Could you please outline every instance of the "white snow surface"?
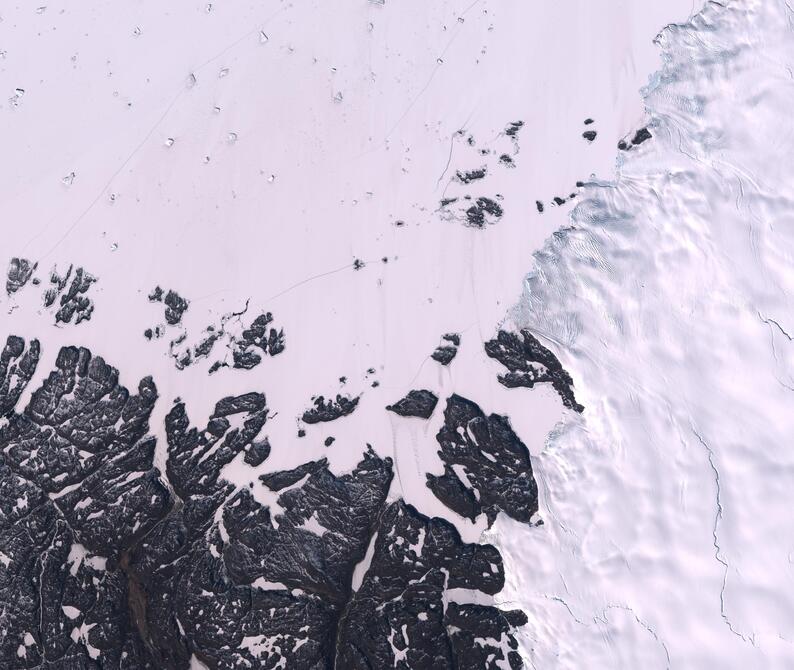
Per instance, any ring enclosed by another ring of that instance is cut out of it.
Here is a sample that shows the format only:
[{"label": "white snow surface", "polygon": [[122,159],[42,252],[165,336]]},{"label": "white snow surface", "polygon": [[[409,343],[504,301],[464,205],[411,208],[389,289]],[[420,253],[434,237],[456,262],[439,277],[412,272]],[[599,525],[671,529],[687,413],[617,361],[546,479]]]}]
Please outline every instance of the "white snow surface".
[{"label": "white snow surface", "polygon": [[[265,427],[274,451],[259,470],[235,460],[224,475],[270,502],[255,476],[326,456],[337,474],[352,469],[367,443],[397,461],[392,495],[455,522],[467,541],[493,541],[503,553],[508,584],[496,601],[525,610],[531,622],[517,633],[528,668],[794,668],[793,531],[788,519],[794,498],[794,413],[793,277],[794,13],[786,0],[710,1],[693,19],[658,30],[695,10],[690,0],[590,2],[311,2],[203,3],[135,3],[4,7],[0,67],[0,134],[7,159],[0,167],[4,250],[39,261],[41,277],[54,265],[80,264],[100,279],[90,292],[97,307],[90,324],[53,328],[33,286],[1,305],[5,330],[44,341],[40,379],[63,344],[84,344],[118,367],[127,386],[152,373],[163,396],[152,424],[164,459],[162,418],[174,397],[184,398],[193,422],[203,425],[217,398],[252,390],[264,391],[274,416]],[[453,391],[472,398],[487,412],[505,413],[532,453],[544,525],[530,528],[500,516],[493,529],[462,520],[436,501],[425,485],[425,473],[441,471],[435,438],[446,397]],[[184,324],[191,336],[250,299],[250,314],[269,309],[286,334],[286,351],[249,372],[224,370],[208,378],[206,364],[175,371],[164,341],[146,342],[141,331],[162,321],[162,308],[145,300],[156,283],[192,300]],[[481,349],[513,304],[505,325],[529,328],[553,349],[573,378],[584,415],[563,414],[550,388],[506,390],[495,381],[500,368]],[[485,162],[464,141],[470,133],[480,149],[505,147],[504,125],[523,119],[514,170],[491,169],[480,194],[503,193],[505,217],[485,230],[469,229],[436,213],[440,197],[464,192],[450,177]],[[315,394],[363,394],[356,413],[296,437],[297,419]],[[402,419],[382,409],[413,388],[430,388],[442,399],[430,421]],[[428,359],[442,333],[461,332],[460,353],[447,369]],[[647,123],[654,138],[624,154],[615,150],[617,140]],[[575,209],[548,205],[594,173]],[[583,118],[594,117],[599,136],[592,145],[580,138]],[[271,640],[248,640],[265,654]],[[461,602],[483,598],[458,592]]]},{"label": "white snow surface", "polygon": [[[565,221],[569,207],[548,206],[552,196],[573,191],[574,181],[613,170],[615,142],[643,115],[638,89],[658,66],[658,52],[650,40],[665,23],[687,17],[692,2],[620,1],[603,9],[583,0],[550,3],[447,0],[436,2],[316,2],[215,3],[142,1],[133,5],[50,3],[42,13],[27,5],[3,7],[1,140],[8,159],[0,167],[0,194],[4,203],[3,250],[38,262],[44,284],[52,266],[82,265],[99,280],[88,292],[97,304],[91,322],[52,328],[53,314],[40,307],[41,287],[26,286],[3,306],[6,331],[42,339],[43,357],[33,389],[63,344],[84,345],[120,369],[122,383],[134,390],[140,377],[152,374],[162,397],[152,420],[161,467],[166,459],[162,419],[176,396],[185,399],[192,422],[201,426],[219,397],[254,390],[264,391],[274,415],[265,428],[273,453],[257,472],[237,459],[224,475],[267,499],[255,475],[328,455],[334,472],[350,471],[369,442],[380,454],[396,457],[398,477],[392,491],[428,513],[449,516],[471,541],[485,528],[461,520],[436,501],[425,485],[425,473],[442,471],[435,440],[445,396],[458,391],[489,411],[504,413],[535,454],[560,415],[560,404],[551,390],[509,391],[495,381],[501,366],[485,357],[482,346],[518,295],[533,252]],[[164,339],[148,343],[141,333],[163,320],[162,305],[147,303],[146,295],[156,285],[175,289],[191,301],[183,322],[192,340],[208,324],[250,302],[250,315],[269,309],[286,334],[286,351],[250,371],[223,370],[208,378],[208,362],[177,372],[167,354],[167,342],[180,331],[171,327]],[[523,120],[515,169],[504,169],[488,156],[491,173],[476,195],[503,194],[504,218],[484,231],[441,219],[436,211],[442,195],[465,192],[451,180],[455,170],[480,167],[479,149],[513,147],[502,131],[515,120]],[[296,421],[314,395],[339,393],[364,394],[354,415],[329,424],[309,427],[307,437],[298,441]],[[430,422],[407,421],[382,410],[412,388],[431,388],[443,399]],[[461,332],[462,349],[447,369],[428,359],[443,332]],[[585,117],[594,117],[600,137],[591,145],[580,137]],[[534,209],[536,198],[548,203],[543,216]],[[331,434],[337,441],[328,449],[322,443]],[[354,272],[355,257],[367,264]]]},{"label": "white snow surface", "polygon": [[623,155],[614,181],[593,184],[567,227],[539,252],[512,320],[541,334],[553,346],[576,382],[578,400],[587,407],[581,419],[568,416],[534,461],[545,522],[542,532],[526,532],[502,516],[485,538],[495,540],[505,554],[508,588],[497,598],[524,608],[532,620],[521,632],[524,655],[538,668],[794,668],[794,600],[792,596],[794,529],[789,518],[794,501],[793,398],[794,387],[793,298],[794,126],[790,112],[794,99],[794,13],[786,1],[709,3],[691,22],[666,29],[660,39],[666,63],[644,95],[653,140]]}]

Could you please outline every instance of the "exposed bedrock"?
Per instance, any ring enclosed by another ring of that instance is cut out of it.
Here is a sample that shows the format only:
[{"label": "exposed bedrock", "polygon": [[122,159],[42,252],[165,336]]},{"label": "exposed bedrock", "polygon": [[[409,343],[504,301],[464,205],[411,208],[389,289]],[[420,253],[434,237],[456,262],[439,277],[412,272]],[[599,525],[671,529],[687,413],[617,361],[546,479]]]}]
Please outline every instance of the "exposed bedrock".
[{"label": "exposed bedrock", "polygon": [[445,607],[444,593],[447,588],[465,588],[495,595],[504,585],[503,560],[494,546],[463,543],[455,527],[439,518],[428,518],[403,501],[398,501],[385,508],[379,522],[372,561],[361,586],[347,607],[339,626],[336,667],[348,670],[368,670],[376,668],[397,668],[401,670],[439,670],[463,668],[497,668],[506,659],[512,668],[522,668],[521,659],[514,650],[517,644],[512,634],[514,627],[526,622],[522,612],[503,612],[494,607],[449,604]]},{"label": "exposed bedrock", "polygon": [[499,382],[508,388],[523,387],[532,388],[537,383],[550,383],[559,395],[565,407],[581,413],[585,408],[576,401],[573,389],[573,381],[569,373],[565,371],[555,355],[527,330],[523,329],[519,334],[500,330],[496,338],[485,343],[485,350],[488,356],[497,360],[508,369],[508,373],[498,376]]},{"label": "exposed bedrock", "polygon": [[427,419],[432,415],[438,401],[438,397],[429,390],[410,390],[407,395],[392,405],[388,405],[386,409],[404,417],[416,417]]},{"label": "exposed bedrock", "polygon": [[[493,546],[463,543],[452,524],[425,516],[401,501],[387,503],[394,465],[367,446],[354,470],[335,475],[324,459],[260,476],[261,483],[278,496],[271,508],[256,500],[256,490],[235,487],[223,477],[224,468],[267,464],[271,448],[262,433],[269,412],[264,394],[254,392],[220,399],[202,425],[193,424],[183,403],[177,399],[165,419],[167,458],[164,474],[154,466],[156,439],[149,434],[149,421],[158,396],[153,379],[145,377],[133,392],[120,384],[118,371],[85,348],[64,347],[24,408],[16,408],[41,359],[38,342],[11,336],[0,354],[0,594],[5,605],[0,612],[0,668],[189,669],[193,656],[213,670],[246,667],[283,668],[473,668],[520,667],[513,630],[524,622],[523,614],[481,605],[444,604],[446,588],[468,588],[495,595],[504,585],[502,558]],[[353,574],[372,544],[374,551],[356,591]]]},{"label": "exposed bedrock", "polygon": [[534,479],[528,450],[512,429],[507,418],[496,414],[486,415],[477,404],[454,393],[448,400],[444,412],[444,423],[436,437],[440,447],[438,453],[446,468],[442,476],[427,474],[427,485],[442,502],[460,515],[473,520],[481,513],[485,514],[491,526],[500,511],[517,520],[528,523],[537,509],[537,486]]}]

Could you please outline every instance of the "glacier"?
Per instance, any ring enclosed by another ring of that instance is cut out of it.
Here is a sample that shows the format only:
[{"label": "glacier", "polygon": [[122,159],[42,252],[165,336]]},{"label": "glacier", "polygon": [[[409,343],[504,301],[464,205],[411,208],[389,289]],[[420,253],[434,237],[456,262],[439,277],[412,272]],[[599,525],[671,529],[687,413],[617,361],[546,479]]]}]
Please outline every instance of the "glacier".
[{"label": "glacier", "polygon": [[794,102],[794,11],[783,1],[710,2],[688,22],[669,26],[657,37],[664,63],[643,93],[652,140],[619,155],[615,180],[592,179],[566,227],[553,235],[536,256],[521,299],[507,319],[550,342],[577,385],[577,395],[587,409],[583,417],[568,416],[552,433],[533,462],[548,523],[544,533],[518,533],[503,516],[487,535],[504,551],[508,587],[499,598],[524,607],[531,621],[521,634],[524,655],[536,668],[782,668],[794,665],[794,601],[792,594],[794,531],[788,517],[794,501],[794,415],[791,411],[794,388],[794,322],[792,318],[794,223],[794,135],[790,111]]},{"label": "glacier", "polygon": [[788,594],[794,543],[786,517],[792,501],[789,399],[793,389],[789,162],[794,13],[785,0],[713,0],[684,22],[653,30],[688,13],[690,1],[499,3],[489,1],[226,4],[143,2],[122,9],[104,5],[2,8],[0,135],[9,158],[0,168],[7,273],[0,368],[0,664],[6,667],[208,667],[589,668],[793,667],[794,614]]}]

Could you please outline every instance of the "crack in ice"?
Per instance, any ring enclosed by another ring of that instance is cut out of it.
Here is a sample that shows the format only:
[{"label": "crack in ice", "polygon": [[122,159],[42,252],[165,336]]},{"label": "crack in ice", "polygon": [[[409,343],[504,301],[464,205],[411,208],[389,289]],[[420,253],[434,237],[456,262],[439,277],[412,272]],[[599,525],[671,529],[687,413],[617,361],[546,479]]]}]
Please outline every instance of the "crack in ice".
[{"label": "crack in ice", "polygon": [[713,450],[695,428],[691,426],[692,431],[706,451],[710,467],[714,475],[716,487],[716,511],[712,531],[713,545],[715,550],[714,557],[724,568],[722,583],[720,591],[720,610],[721,616],[731,632],[746,642],[753,642],[750,638],[736,629],[726,613],[725,600],[729,564],[723,556],[718,536],[719,523],[723,516],[722,492],[720,475],[714,460],[715,455]]},{"label": "crack in ice", "polygon": [[669,651],[667,645],[659,636],[653,628],[644,620],[640,618],[632,608],[626,605],[616,604],[609,604],[602,612],[602,620],[606,623],[606,612],[610,609],[618,609],[629,612],[634,618],[636,622],[640,625],[657,641],[664,651],[667,663],[667,669],[669,670],[671,661]]},{"label": "crack in ice", "polygon": [[772,324],[790,341],[794,341],[794,338],[781,326],[779,322],[771,318],[766,318],[758,311],[758,315],[762,322],[766,323],[768,325]]}]

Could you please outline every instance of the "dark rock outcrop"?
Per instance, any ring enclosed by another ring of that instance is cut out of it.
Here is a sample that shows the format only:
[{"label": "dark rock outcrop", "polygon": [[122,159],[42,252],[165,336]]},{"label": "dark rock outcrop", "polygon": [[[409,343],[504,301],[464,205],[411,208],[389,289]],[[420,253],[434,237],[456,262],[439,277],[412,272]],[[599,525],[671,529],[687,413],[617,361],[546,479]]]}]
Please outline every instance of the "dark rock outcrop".
[{"label": "dark rock outcrop", "polygon": [[[517,644],[512,634],[513,627],[526,623],[520,612],[503,612],[494,607],[450,604],[445,610],[444,592],[448,588],[476,589],[486,594],[495,594],[503,587],[504,578],[501,556],[493,546],[464,543],[453,526],[444,520],[426,517],[404,502],[398,501],[386,508],[379,519],[373,557],[360,589],[354,595],[339,624],[335,667],[347,670],[368,670],[376,668],[397,668],[401,670],[451,670],[459,668],[496,668],[495,661],[507,659],[513,668],[521,668],[520,656],[510,648]],[[471,665],[493,654],[491,664]]]},{"label": "dark rock outcrop", "polygon": [[38,264],[24,258],[13,257],[10,261],[7,272],[6,287],[6,291],[9,296],[15,293],[25,286],[31,278]]},{"label": "dark rock outcrop", "polygon": [[65,275],[60,275],[55,268],[50,275],[50,288],[45,291],[44,298],[44,307],[50,307],[58,301],[59,306],[55,314],[55,323],[71,323],[74,318],[75,324],[90,320],[94,307],[93,301],[85,295],[97,279],[80,267],[75,270],[71,265]]},{"label": "dark rock outcrop", "polygon": [[431,416],[438,401],[438,397],[429,390],[411,390],[407,395],[397,402],[392,405],[388,405],[386,409],[402,416],[407,417],[416,417],[427,419]]},{"label": "dark rock outcrop", "polygon": [[263,355],[275,356],[285,349],[283,329],[279,330],[269,326],[273,321],[273,316],[269,311],[256,317],[249,327],[242,331],[241,337],[232,341],[233,368],[251,369],[261,363]]},{"label": "dark rock outcrop", "polygon": [[[386,504],[394,464],[368,447],[356,467],[347,474],[334,475],[325,459],[259,477],[263,485],[279,495],[272,509],[260,503],[254,488],[236,487],[224,479],[224,468],[259,466],[267,461],[271,445],[260,435],[269,411],[261,392],[221,398],[203,428],[192,426],[184,403],[177,399],[165,419],[167,450],[165,474],[154,467],[155,439],[147,434],[158,392],[151,377],[142,379],[134,393],[119,384],[118,371],[87,350],[67,346],[59,352],[54,369],[40,384],[23,410],[16,407],[39,362],[39,343],[11,336],[0,354],[0,599],[0,667],[27,669],[189,670],[193,656],[212,669],[231,670],[243,667],[367,670],[384,667],[420,670],[495,667],[498,660],[520,669],[513,630],[525,622],[523,615],[486,606],[445,603],[445,589],[468,588],[495,595],[505,583],[501,557],[493,546],[463,543],[454,527],[444,520],[427,518],[402,501]],[[362,565],[362,587],[354,589],[354,572]],[[374,548],[371,565],[363,565],[369,546]]]},{"label": "dark rock outcrop", "polygon": [[485,178],[487,171],[487,167],[482,167],[478,169],[467,171],[456,171],[456,178],[460,183],[467,184]]},{"label": "dark rock outcrop", "polygon": [[322,396],[318,396],[313,399],[315,406],[303,412],[302,419],[306,424],[314,424],[322,422],[329,422],[350,414],[356,409],[360,398],[356,397],[351,398],[337,394],[335,400],[327,400]]},{"label": "dark rock outcrop", "polygon": [[167,324],[174,326],[181,323],[182,317],[189,307],[189,301],[182,297],[175,291],[170,289],[166,292],[158,285],[152,290],[148,296],[149,302],[162,302],[165,306],[164,317]]},{"label": "dark rock outcrop", "polygon": [[[224,368],[249,370],[259,365],[265,356],[276,356],[285,350],[285,330],[271,326],[274,319],[270,312],[262,312],[246,327],[240,318],[248,312],[248,301],[245,306],[241,311],[227,313],[221,316],[220,321],[206,326],[198,339],[190,343],[187,331],[180,332],[169,344],[169,354],[178,370],[182,370],[210,357],[217,345],[225,347],[225,355],[211,364],[207,373],[212,374]],[[165,319],[169,326],[177,326],[181,324],[182,317],[189,305],[187,301],[170,289],[166,294],[158,285],[149,296],[150,302],[165,302]],[[145,336],[150,340],[161,337],[166,327],[164,323],[155,329],[146,329]]]},{"label": "dark rock outcrop", "polygon": [[524,125],[524,121],[518,120],[520,121],[510,122],[505,129],[504,133],[509,137],[516,137],[518,133]]},{"label": "dark rock outcrop", "polygon": [[623,151],[627,151],[631,149],[635,146],[637,146],[652,138],[652,135],[646,127],[642,127],[635,133],[631,140],[620,140],[618,144],[618,148]]},{"label": "dark rock outcrop", "polygon": [[538,383],[550,383],[560,396],[565,407],[581,413],[585,408],[576,401],[573,390],[573,381],[569,373],[565,371],[555,355],[527,330],[523,329],[520,334],[500,330],[495,339],[486,342],[485,349],[488,356],[497,360],[508,369],[509,373],[498,376],[499,382],[508,388],[523,387],[531,388]]},{"label": "dark rock outcrop", "polygon": [[0,430],[0,589],[5,606],[0,616],[0,666],[11,668],[153,668],[128,606],[130,592],[124,571],[112,568],[127,548],[152,529],[171,506],[170,496],[153,465],[154,441],[145,437],[157,392],[151,379],[141,380],[136,396],[118,384],[118,372],[85,349],[63,348],[57,357],[56,368],[42,383],[21,415],[13,408],[33,374],[39,357],[38,343],[10,337],[0,357],[0,403],[7,421]]},{"label": "dark rock outcrop", "polygon": [[458,348],[460,345],[460,336],[456,333],[448,333],[442,336],[442,339],[450,344],[442,344],[437,347],[431,355],[432,358],[441,364],[446,366],[453,360],[457,353]]},{"label": "dark rock outcrop", "polygon": [[183,314],[188,310],[189,302],[173,290],[169,290],[163,301],[166,307],[164,316],[166,321],[169,325],[175,325],[180,324]]},{"label": "dark rock outcrop", "polygon": [[537,486],[534,479],[528,450],[512,429],[506,417],[494,414],[486,416],[476,403],[454,394],[448,399],[444,414],[445,421],[437,436],[440,447],[438,453],[445,466],[445,474],[440,477],[428,473],[427,485],[439,499],[456,512],[473,520],[480,513],[485,513],[490,526],[500,511],[519,521],[528,523],[537,509]]},{"label": "dark rock outcrop", "polygon": [[466,215],[467,225],[479,228],[481,228],[490,223],[495,223],[503,216],[504,211],[501,205],[492,198],[484,197],[478,197],[475,201],[466,211]]}]

